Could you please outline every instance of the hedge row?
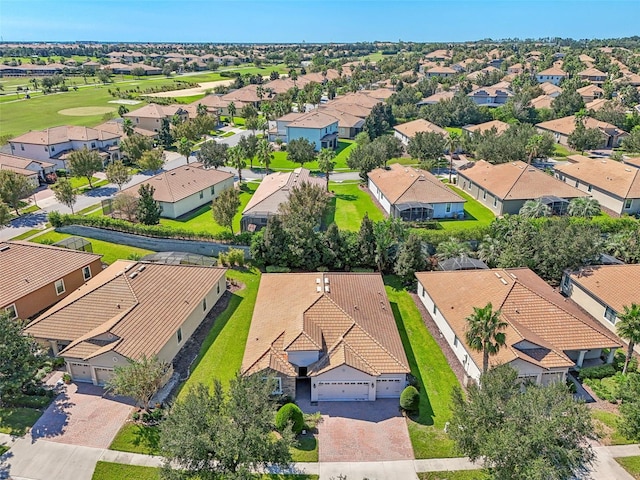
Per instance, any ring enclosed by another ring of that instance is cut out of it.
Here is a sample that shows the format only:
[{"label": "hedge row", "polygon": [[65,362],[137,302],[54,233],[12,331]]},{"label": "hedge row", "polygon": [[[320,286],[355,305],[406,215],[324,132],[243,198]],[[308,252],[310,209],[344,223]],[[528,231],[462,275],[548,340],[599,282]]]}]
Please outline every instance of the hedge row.
[{"label": "hedge row", "polygon": [[125,220],[117,219],[106,216],[101,216],[97,217],[66,214],[61,214],[57,212],[51,212],[49,215],[49,221],[54,228],[71,225],[76,225],[87,226],[156,238],[166,238],[186,240],[214,241],[222,243],[250,246],[252,235],[249,231],[236,235],[226,232],[215,234],[207,232],[196,232],[188,230],[171,228],[161,225],[146,225],[133,223]]}]

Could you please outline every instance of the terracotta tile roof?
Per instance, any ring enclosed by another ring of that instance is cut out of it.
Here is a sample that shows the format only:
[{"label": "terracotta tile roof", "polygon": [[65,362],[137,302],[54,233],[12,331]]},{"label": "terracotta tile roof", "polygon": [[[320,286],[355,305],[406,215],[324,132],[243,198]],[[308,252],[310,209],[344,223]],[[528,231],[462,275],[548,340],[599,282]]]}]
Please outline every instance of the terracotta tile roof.
[{"label": "terracotta tile roof", "polygon": [[509,129],[510,125],[504,122],[497,120],[493,120],[485,123],[474,125],[468,125],[462,128],[463,130],[474,133],[479,132],[481,133],[492,129],[496,130],[497,134],[501,134]]},{"label": "terracotta tile roof", "polygon": [[265,89],[271,89],[274,93],[279,94],[285,93],[287,91],[297,85],[299,86],[303,86],[287,77],[288,78],[282,78],[274,80],[267,82],[264,86]]},{"label": "terracotta tile roof", "polygon": [[576,90],[576,92],[580,94],[582,96],[592,96],[595,94],[604,94],[604,90],[596,85],[592,84],[582,87]]},{"label": "terracotta tile roof", "polygon": [[[228,107],[228,105],[233,101],[224,99],[221,95],[212,94],[204,97],[191,103],[191,105],[196,105],[201,104],[209,108],[214,109],[219,109]],[[240,104],[234,101],[236,108],[241,108],[245,104],[240,105]]]},{"label": "terracotta tile roof", "polygon": [[442,66],[435,66],[433,67],[428,69],[425,73],[430,74],[446,74],[455,75],[459,73],[454,69],[450,67]]},{"label": "terracotta tile roof", "polygon": [[563,89],[560,87],[549,82],[545,82],[541,84],[540,85],[541,90],[542,89],[545,94],[550,95],[556,93],[562,93]]},{"label": "terracotta tile roof", "polygon": [[152,103],[130,112],[125,113],[122,117],[133,118],[137,117],[142,118],[163,119],[178,114],[178,115],[186,113],[180,105],[160,105]]},{"label": "terracotta tile roof", "polygon": [[[569,136],[576,129],[575,117],[574,115],[565,117],[536,124],[536,127],[549,131],[558,133]],[[619,135],[627,133],[619,129],[616,126],[609,123],[597,120],[591,117],[585,117],[584,122],[586,128],[591,129],[598,129],[602,131],[609,131],[614,132]]]},{"label": "terracotta tile roof", "polygon": [[[115,121],[111,120],[95,127],[96,129],[101,130],[123,137],[125,136],[123,125],[122,121]],[[157,132],[155,132],[134,126],[134,133],[136,133],[144,136],[153,137],[157,135]]]},{"label": "terracotta tile roof", "polygon": [[554,66],[554,67],[549,68],[541,71],[536,74],[536,75],[541,76],[568,76],[568,74],[560,68]]},{"label": "terracotta tile roof", "polygon": [[578,179],[584,183],[590,184],[599,189],[612,194],[622,199],[631,198],[640,198],[640,169],[629,166],[623,163],[611,160],[590,159],[589,161],[586,160],[557,166],[555,170],[570,177]]},{"label": "terracotta tile roof", "polygon": [[338,111],[346,113],[363,119],[367,117],[370,113],[372,109],[368,107],[363,106],[351,103],[340,103],[328,102],[326,106]]},{"label": "terracotta tile roof", "polygon": [[[152,177],[143,183],[151,185],[155,188],[154,198],[158,201],[170,203],[174,203],[227,180],[234,177],[230,173],[214,169],[204,169],[202,164],[197,162],[178,167],[172,170],[167,171]],[[121,191],[137,198],[140,185],[136,185]]]},{"label": "terracotta tile roof", "polygon": [[[28,170],[29,167],[46,168],[52,167],[55,165],[49,162],[37,160],[30,159],[9,154],[0,153],[0,166],[8,166]],[[36,173],[34,171],[30,173]]]},{"label": "terracotta tile roof", "polygon": [[594,59],[588,55],[584,54],[580,54],[578,58],[579,58],[580,61],[584,63],[587,62],[595,62],[595,59]]},{"label": "terracotta tile roof", "polygon": [[37,181],[38,173],[35,171],[30,170],[18,167],[11,165],[0,163],[0,170],[7,170],[12,171],[20,175],[28,177],[35,177],[36,182]]},{"label": "terracotta tile roof", "polygon": [[[308,374],[314,376],[345,364],[374,375],[386,373],[409,373],[408,363],[380,275],[376,274],[342,273],[300,273],[296,274],[264,274],[261,280],[242,365],[242,373],[255,373],[269,366],[278,366],[273,358],[287,359],[286,349],[290,346],[295,350],[320,344],[322,348],[309,348],[321,351],[319,361],[309,366]],[[291,364],[281,365],[276,370],[289,375],[297,375]]]},{"label": "terracotta tile roof", "polygon": [[577,272],[570,273],[571,279],[573,283],[577,284],[589,292],[595,297],[619,313],[624,312],[624,306],[630,306],[631,303],[640,303],[640,264],[629,264],[627,265],[608,265],[584,267]]},{"label": "terracotta tile roof", "polygon": [[360,93],[364,94],[372,98],[382,101],[386,100],[396,92],[394,90],[387,88],[380,88],[372,90],[361,90]]},{"label": "terracotta tile roof", "polygon": [[587,196],[585,193],[521,161],[493,165],[483,160],[474,163],[472,167],[458,173],[460,177],[470,180],[502,200],[522,200],[535,199],[545,196],[555,196],[568,199]]},{"label": "terracotta tile roof", "polygon": [[338,121],[335,117],[322,112],[317,109],[315,109],[300,116],[296,119],[290,122],[287,126],[297,128],[310,128],[315,129],[324,128],[336,123]]},{"label": "terracotta tile roof", "polygon": [[328,115],[338,120],[338,126],[345,128],[361,128],[364,124],[364,119],[361,118],[342,111],[337,110],[329,106],[321,106],[319,109],[320,112]]},{"label": "terracotta tile roof", "polygon": [[0,242],[0,308],[10,305],[17,300],[78,270],[101,258],[101,255],[40,244],[20,241]]},{"label": "terracotta tile roof", "polygon": [[60,126],[38,131],[32,131],[19,136],[12,139],[11,142],[41,145],[54,145],[71,141],[109,140],[118,138],[118,135],[108,132],[87,127],[75,126]]},{"label": "terracotta tile roof", "polygon": [[260,102],[261,100],[257,94],[257,89],[258,85],[252,85],[248,85],[237,90],[228,93],[222,96],[223,99],[228,101],[249,103]]},{"label": "terracotta tile roof", "polygon": [[394,129],[405,136],[409,138],[413,138],[417,133],[422,132],[430,132],[437,133],[445,137],[449,136],[448,132],[444,129],[426,120],[422,119],[419,119],[412,121],[395,126]]},{"label": "terracotta tile roof", "polygon": [[601,71],[596,68],[592,67],[590,67],[576,74],[582,77],[584,76],[589,77],[607,77],[606,73]]},{"label": "terracotta tile roof", "polygon": [[415,202],[434,204],[439,203],[456,203],[465,202],[465,200],[448,188],[436,177],[429,172],[411,167],[406,167],[399,164],[392,164],[389,169],[378,168],[368,173],[369,178],[392,204]]},{"label": "terracotta tile roof", "polygon": [[432,103],[437,103],[442,100],[450,100],[455,96],[455,92],[451,90],[447,91],[436,92],[432,95],[421,100],[419,103],[425,103],[423,104]]},{"label": "terracotta tile roof", "polygon": [[343,104],[352,104],[371,109],[376,105],[382,103],[379,99],[370,97],[370,96],[360,92],[356,93],[350,93],[343,96],[338,97],[327,104],[333,106]]},{"label": "terracotta tile roof", "polygon": [[276,214],[281,203],[287,202],[291,190],[304,182],[324,186],[324,182],[321,178],[311,176],[309,169],[298,168],[290,172],[276,172],[265,176],[242,212],[243,216],[256,212],[266,212]]},{"label": "terracotta tile roof", "polygon": [[[574,303],[555,291],[532,271],[526,268],[511,269],[474,270],[447,272],[419,272],[416,276],[469,353],[478,367],[482,365],[482,353],[471,350],[466,343],[467,317],[473,313],[473,307],[482,307],[491,302],[494,310],[501,310],[501,319],[509,323],[505,331],[507,345],[489,360],[492,365],[509,362],[518,358],[545,368],[573,366],[573,362],[565,355],[567,351],[595,348],[620,347],[620,341]],[[537,346],[530,350],[526,343],[531,343]]]},{"label": "terracotta tile roof", "polygon": [[72,341],[67,349],[60,352],[64,356],[87,359],[105,351],[113,351],[128,358],[136,359],[143,355],[150,356],[158,354],[192,312],[202,308],[201,301],[217,282],[224,277],[226,269],[209,267],[178,265],[167,265],[119,260],[28,325],[25,331],[36,338]]},{"label": "terracotta tile roof", "polygon": [[624,160],[624,163],[640,168],[640,157],[636,157],[632,158],[628,158]]},{"label": "terracotta tile roof", "polygon": [[608,102],[610,101],[605,98],[599,98],[585,104],[585,108],[588,110],[598,111],[602,109]]}]

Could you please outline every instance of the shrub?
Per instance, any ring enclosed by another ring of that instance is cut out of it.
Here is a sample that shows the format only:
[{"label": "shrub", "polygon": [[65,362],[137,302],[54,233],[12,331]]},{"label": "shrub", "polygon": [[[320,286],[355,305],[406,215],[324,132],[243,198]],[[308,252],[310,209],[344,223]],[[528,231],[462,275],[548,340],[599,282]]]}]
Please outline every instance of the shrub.
[{"label": "shrub", "polygon": [[53,368],[59,368],[65,365],[65,359],[62,357],[56,357],[52,359],[52,363],[51,363]]},{"label": "shrub", "polygon": [[292,403],[289,403],[282,406],[277,412],[275,422],[276,428],[280,431],[284,430],[289,425],[291,425],[292,430],[295,434],[299,434],[304,427],[304,417],[300,408],[296,405]]},{"label": "shrub", "polygon": [[411,414],[417,414],[419,411],[419,393],[417,389],[413,386],[410,385],[405,388],[401,394],[400,399],[400,408],[405,411]]},{"label": "shrub", "polygon": [[291,269],[287,267],[283,267],[279,266],[270,265],[266,267],[266,272],[269,273],[288,273],[292,270]]},{"label": "shrub", "polygon": [[609,364],[604,364],[606,365],[602,365],[591,367],[586,367],[581,369],[578,375],[580,379],[600,379],[611,376],[615,375],[616,371],[613,365]]}]

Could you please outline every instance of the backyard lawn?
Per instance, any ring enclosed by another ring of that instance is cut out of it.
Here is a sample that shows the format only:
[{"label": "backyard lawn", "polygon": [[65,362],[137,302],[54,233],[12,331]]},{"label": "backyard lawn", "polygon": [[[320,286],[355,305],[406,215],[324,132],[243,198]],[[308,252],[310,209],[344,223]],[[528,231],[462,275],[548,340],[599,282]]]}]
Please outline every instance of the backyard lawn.
[{"label": "backyard lawn", "polygon": [[[161,225],[177,229],[183,229],[195,232],[205,232],[213,234],[220,233],[228,229],[215,222],[212,214],[211,205],[210,203],[178,219],[168,219],[160,218]],[[255,191],[259,187],[259,182],[253,181],[242,183],[240,198],[241,204],[234,218],[234,232],[240,232],[240,223],[242,215],[242,211]]]},{"label": "backyard lawn", "polygon": [[420,388],[420,413],[417,419],[408,421],[409,434],[416,458],[436,458],[455,457],[454,444],[444,432],[445,423],[452,417],[449,406],[452,389],[459,384],[442,351],[425,326],[421,315],[412,298],[402,287],[396,276],[385,276],[386,289],[409,363],[412,373],[416,378]]},{"label": "backyard lawn", "polygon": [[618,462],[628,473],[632,475],[635,480],[640,480],[640,456],[633,456],[629,457],[625,457],[615,458],[616,462]]},{"label": "backyard lawn", "polygon": [[440,225],[446,230],[454,231],[459,230],[465,230],[471,228],[490,224],[495,218],[493,212],[465,192],[453,185],[446,185],[457,194],[463,197],[466,201],[464,205],[465,215],[465,220],[453,219],[439,220]]},{"label": "backyard lawn", "polygon": [[[335,170],[349,170],[346,161],[351,151],[355,146],[355,142],[351,140],[339,140],[335,160]],[[276,151],[274,154],[274,158],[270,165],[270,169],[275,170],[292,170],[300,167],[300,164],[288,160],[286,151]],[[318,171],[318,162],[314,160],[313,162],[305,163],[303,167],[313,171]],[[258,165],[255,161],[253,165]]]},{"label": "backyard lawn", "polygon": [[355,231],[359,230],[362,219],[366,212],[372,221],[384,220],[384,214],[374,203],[366,189],[361,189],[358,182],[352,183],[346,183],[330,182],[330,189],[335,195],[331,200],[328,210],[323,219],[323,223],[327,226],[335,222],[340,229]]},{"label": "backyard lawn", "polygon": [[[93,252],[99,254],[103,254],[102,261],[105,263],[110,264],[119,259],[126,259],[130,258],[141,257],[154,252],[144,249],[111,243],[84,237],[91,242],[93,248]],[[31,242],[42,243],[46,241],[56,242],[73,235],[61,233],[54,231],[50,231],[32,239]]]},{"label": "backyard lawn", "polygon": [[19,407],[13,408],[0,408],[0,433],[15,435],[22,435],[39,419],[43,412],[43,411],[39,409]]}]

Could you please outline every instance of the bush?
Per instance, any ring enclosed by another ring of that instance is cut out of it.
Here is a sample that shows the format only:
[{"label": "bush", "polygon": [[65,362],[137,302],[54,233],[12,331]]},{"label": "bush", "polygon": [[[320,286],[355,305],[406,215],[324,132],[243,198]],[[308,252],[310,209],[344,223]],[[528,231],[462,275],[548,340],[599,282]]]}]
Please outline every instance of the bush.
[{"label": "bush", "polygon": [[292,431],[296,434],[300,434],[304,427],[304,416],[300,408],[296,405],[292,403],[289,403],[282,406],[278,411],[276,415],[275,422],[276,427],[279,431],[283,431],[288,425],[291,425]]},{"label": "bush", "polygon": [[586,367],[581,369],[578,375],[580,379],[600,379],[608,377],[615,375],[616,371],[612,364],[607,364],[591,367]]},{"label": "bush", "polygon": [[38,395],[17,394],[6,397],[3,400],[4,405],[11,407],[22,408],[28,408],[41,409],[47,407],[51,403],[52,397],[51,395]]},{"label": "bush", "polygon": [[287,267],[283,267],[279,266],[270,265],[266,267],[266,272],[269,273],[287,273],[291,272],[291,269]]},{"label": "bush", "polygon": [[62,357],[57,357],[53,358],[51,363],[53,368],[59,368],[65,365],[65,359]]},{"label": "bush", "polygon": [[[620,350],[617,350],[614,357],[613,365],[616,371],[620,372],[623,370],[626,357],[626,353]],[[632,357],[629,363],[628,367],[627,372],[631,373],[632,372],[636,372],[638,369],[638,360],[636,357]]]},{"label": "bush", "polygon": [[411,414],[419,414],[419,393],[417,389],[413,386],[410,385],[405,388],[401,394],[400,399],[400,408],[405,411]]}]

